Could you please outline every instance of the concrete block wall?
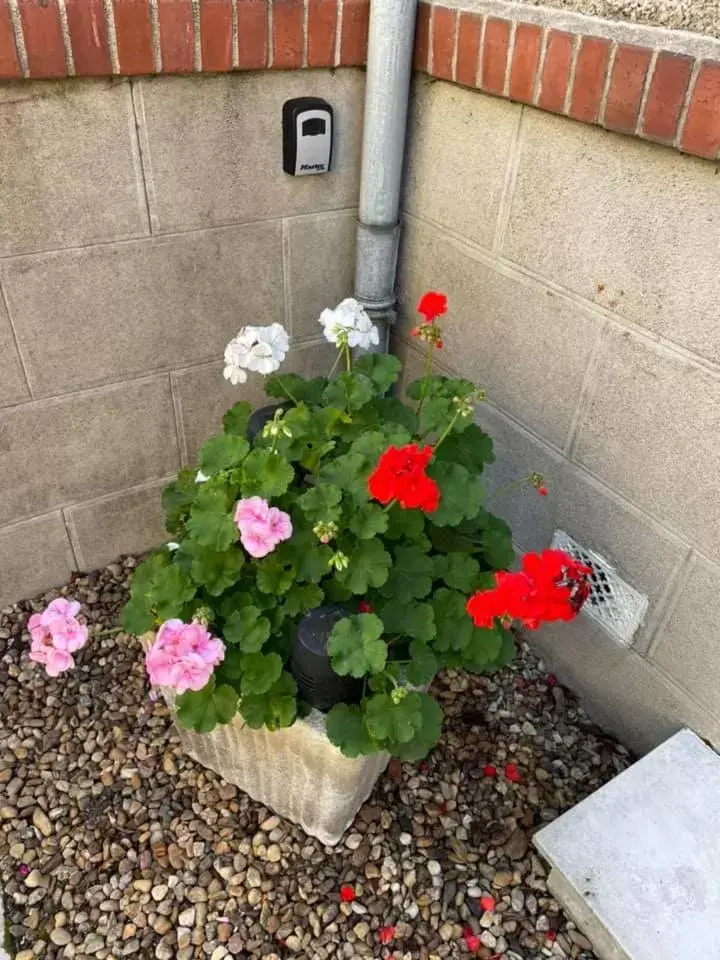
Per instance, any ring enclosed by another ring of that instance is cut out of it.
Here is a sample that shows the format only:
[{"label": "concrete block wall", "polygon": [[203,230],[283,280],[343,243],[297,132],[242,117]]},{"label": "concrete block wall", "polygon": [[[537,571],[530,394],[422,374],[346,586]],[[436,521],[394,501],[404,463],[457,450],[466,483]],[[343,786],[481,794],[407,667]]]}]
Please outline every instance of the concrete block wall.
[{"label": "concrete block wall", "polygon": [[[220,427],[222,412],[239,398],[263,399],[261,379],[234,389],[222,379],[222,351],[242,324],[283,322],[293,337],[288,369],[322,371],[330,359],[316,320],[322,307],[352,293],[364,78],[358,69],[189,76],[4,83],[0,88],[0,354],[0,603],[7,603],[67,580],[73,570],[94,569],[124,552],[141,551],[164,541],[159,495],[164,484],[183,465],[191,463],[201,442]],[[335,106],[337,122],[335,169],[327,177],[291,178],[282,173],[280,120],[283,101],[298,95],[322,96]]]},{"label": "concrete block wall", "polygon": [[[606,558],[631,585],[649,597],[649,614],[629,647],[619,645],[586,617],[532,635],[550,666],[587,703],[596,718],[637,750],[646,750],[685,724],[720,746],[720,646],[716,600],[720,586],[720,356],[718,352],[716,279],[720,270],[717,164],[448,82],[417,75],[414,88],[405,200],[405,230],[400,262],[401,317],[396,348],[413,362],[419,356],[409,332],[418,295],[428,287],[445,291],[451,300],[441,361],[445,369],[471,378],[487,389],[489,401],[479,407],[479,421],[496,439],[497,462],[488,475],[489,505],[510,521],[520,550],[545,549],[558,528]],[[537,469],[545,475],[550,496],[541,499],[533,488],[492,498],[492,490]]]}]

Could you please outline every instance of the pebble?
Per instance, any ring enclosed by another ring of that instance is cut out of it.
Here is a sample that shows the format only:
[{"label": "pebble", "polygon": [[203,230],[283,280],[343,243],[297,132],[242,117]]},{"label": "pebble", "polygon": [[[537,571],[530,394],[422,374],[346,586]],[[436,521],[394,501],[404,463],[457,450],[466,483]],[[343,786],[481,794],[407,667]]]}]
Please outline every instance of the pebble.
[{"label": "pebble", "polygon": [[179,949],[183,949],[191,944],[191,935],[192,931],[187,926],[181,925],[176,930],[177,945]]},{"label": "pebble", "polygon": [[178,916],[178,922],[181,926],[191,928],[194,926],[196,913],[195,907],[190,907],[181,911]]},{"label": "pebble", "polygon": [[591,951],[593,948],[591,941],[575,928],[570,928],[567,932],[568,936],[574,945],[582,950]]},{"label": "pebble", "polygon": [[436,860],[428,860],[426,865],[427,869],[431,876],[435,877],[440,875],[442,871],[441,864]]},{"label": "pebble", "polygon": [[359,847],[363,840],[363,836],[358,833],[351,833],[346,837],[345,842],[346,847],[351,850],[355,850]]},{"label": "pebble", "polygon": [[64,927],[59,927],[50,932],[50,939],[52,943],[58,946],[64,946],[72,941],[72,937],[69,931]]},{"label": "pebble", "polygon": [[53,831],[52,823],[44,811],[40,808],[34,808],[32,819],[33,824],[45,838],[52,836]]},{"label": "pebble", "polygon": [[282,857],[282,851],[279,845],[273,844],[268,847],[266,854],[266,859],[271,862],[279,862]]},{"label": "pebble", "polygon": [[260,873],[255,867],[250,867],[247,872],[246,877],[246,882],[249,887],[258,888],[262,885],[262,878]]},{"label": "pebble", "polygon": [[152,887],[151,892],[151,897],[157,904],[166,898],[169,889],[167,885],[163,884]]},{"label": "pebble", "polygon": [[27,887],[33,889],[47,886],[48,882],[47,878],[41,874],[39,870],[33,869],[25,878],[24,882]]}]

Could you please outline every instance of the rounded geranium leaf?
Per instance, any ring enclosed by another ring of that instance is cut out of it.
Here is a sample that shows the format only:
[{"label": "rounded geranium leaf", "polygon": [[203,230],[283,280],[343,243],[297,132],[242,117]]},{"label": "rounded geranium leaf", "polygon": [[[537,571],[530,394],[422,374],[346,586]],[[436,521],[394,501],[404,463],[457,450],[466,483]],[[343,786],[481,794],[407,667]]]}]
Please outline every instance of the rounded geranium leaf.
[{"label": "rounded geranium leaf", "polygon": [[360,706],[340,703],[332,707],[326,718],[326,730],[329,740],[346,756],[352,758],[373,753],[379,749],[379,745],[369,734],[364,724],[363,712]]},{"label": "rounded geranium leaf", "polygon": [[392,559],[379,540],[361,540],[349,555],[349,565],[337,575],[339,581],[354,593],[364,595],[370,587],[380,587],[385,583],[388,577],[388,572],[392,564]]},{"label": "rounded geranium leaf", "polygon": [[327,647],[333,669],[338,675],[360,678],[368,674],[378,674],[384,669],[387,658],[387,645],[382,638],[384,626],[381,620],[375,614],[358,614],[343,619],[336,623],[331,633]]},{"label": "rounded geranium leaf", "polygon": [[198,456],[199,467],[204,474],[211,475],[238,466],[246,456],[250,448],[247,440],[243,437],[232,434],[222,434],[206,441],[200,449]]},{"label": "rounded geranium leaf", "polygon": [[277,653],[263,654],[258,652],[245,655],[242,665],[243,673],[241,679],[241,692],[243,696],[250,695],[259,695],[267,692],[280,677],[283,665],[281,657]]},{"label": "rounded geranium leaf", "polygon": [[365,709],[365,724],[371,736],[380,741],[386,741],[390,747],[410,741],[422,725],[421,699],[418,693],[412,692],[400,699],[393,699],[392,694],[377,694],[368,700]]}]

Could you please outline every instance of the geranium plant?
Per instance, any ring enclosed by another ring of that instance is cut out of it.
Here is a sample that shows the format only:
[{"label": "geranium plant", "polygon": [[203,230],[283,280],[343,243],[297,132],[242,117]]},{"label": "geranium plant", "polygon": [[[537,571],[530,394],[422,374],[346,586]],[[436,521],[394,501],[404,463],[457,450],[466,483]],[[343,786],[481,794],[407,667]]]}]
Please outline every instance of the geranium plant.
[{"label": "geranium plant", "polygon": [[[224,415],[224,431],[201,446],[196,467],[183,470],[162,496],[172,542],[151,554],[136,570],[122,625],[129,633],[154,635],[145,660],[151,682],[175,692],[178,722],[201,733],[240,716],[251,728],[290,726],[304,710],[288,662],[298,619],[324,603],[340,603],[348,613],[333,628],[327,648],[335,673],[360,680],[356,702],[338,703],[327,712],[327,736],[350,757],[386,750],[409,761],[423,757],[439,738],[443,712],[427,688],[438,670],[448,667],[488,673],[510,662],[514,653],[512,620],[534,629],[542,620],[571,619],[586,597],[586,570],[556,550],[525,557],[521,571],[507,573],[515,558],[509,527],[485,508],[482,469],[494,460],[491,438],[474,423],[475,407],[485,396],[471,381],[433,374],[433,356],[443,343],[440,321],[448,306],[445,296],[431,291],[417,305],[422,319],[413,332],[428,350],[424,376],[409,385],[404,398],[394,394],[402,367],[396,356],[368,353],[354,358],[350,350],[377,345],[377,330],[357,301],[348,300],[319,317],[326,338],[338,347],[338,359],[329,377],[310,379],[277,372],[289,346],[282,326],[245,327],[226,349],[224,376],[234,384],[245,382],[248,372],[264,375],[267,395],[281,402],[263,428],[249,440],[250,404],[239,401]],[[54,669],[67,663],[79,635],[64,622],[67,656],[53,655]],[[53,627],[36,624],[40,645]],[[528,479],[545,494],[542,478],[534,474]]]}]

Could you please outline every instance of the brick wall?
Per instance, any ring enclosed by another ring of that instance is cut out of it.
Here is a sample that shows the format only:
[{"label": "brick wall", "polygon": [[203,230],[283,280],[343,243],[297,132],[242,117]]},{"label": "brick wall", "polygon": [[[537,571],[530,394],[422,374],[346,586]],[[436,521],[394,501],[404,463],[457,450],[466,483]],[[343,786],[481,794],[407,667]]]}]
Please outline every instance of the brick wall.
[{"label": "brick wall", "polygon": [[[116,80],[27,81],[0,86],[0,355],[0,604],[65,581],[74,569],[94,569],[121,553],[149,548],[163,541],[159,494],[168,477],[193,459],[199,444],[220,426],[222,412],[238,398],[263,399],[259,377],[244,388],[232,388],[222,378],[223,347],[244,323],[284,322],[293,339],[288,367],[310,371],[324,369],[329,356],[318,339],[320,309],[352,293],[364,78],[360,71],[350,69]],[[326,97],[335,107],[338,133],[335,170],[325,177],[292,178],[281,172],[281,112],[284,99],[305,94]]]}]

